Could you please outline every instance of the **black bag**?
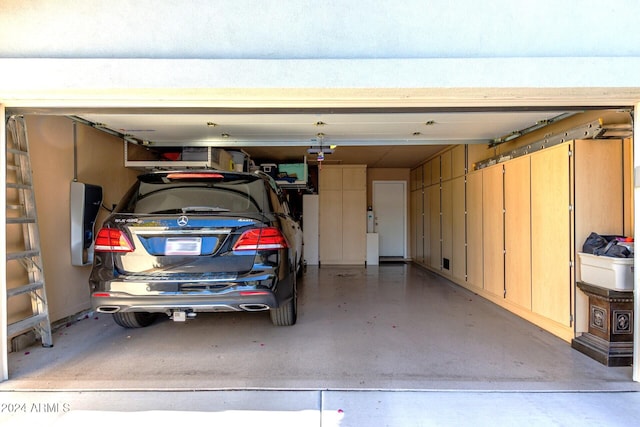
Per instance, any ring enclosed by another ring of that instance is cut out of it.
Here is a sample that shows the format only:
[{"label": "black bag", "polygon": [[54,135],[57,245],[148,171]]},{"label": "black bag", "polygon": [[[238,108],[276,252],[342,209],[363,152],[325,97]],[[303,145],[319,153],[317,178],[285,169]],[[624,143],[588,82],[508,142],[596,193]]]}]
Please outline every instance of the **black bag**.
[{"label": "black bag", "polygon": [[589,254],[621,258],[627,258],[631,256],[631,253],[627,247],[621,245],[617,245],[618,240],[616,236],[605,236],[592,232],[587,238],[583,246],[583,252]]}]

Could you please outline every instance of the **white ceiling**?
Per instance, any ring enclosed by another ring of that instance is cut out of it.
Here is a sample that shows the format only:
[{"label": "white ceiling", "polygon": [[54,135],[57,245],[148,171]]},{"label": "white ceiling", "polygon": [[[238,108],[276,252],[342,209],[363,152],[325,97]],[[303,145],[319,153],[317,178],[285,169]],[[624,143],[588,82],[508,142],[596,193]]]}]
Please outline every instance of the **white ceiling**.
[{"label": "white ceiling", "polygon": [[321,144],[325,147],[336,145],[334,153],[325,157],[325,163],[363,163],[371,167],[413,167],[436,152],[451,144],[487,144],[492,140],[529,127],[561,115],[564,111],[457,111],[453,112],[411,111],[301,111],[284,111],[279,110],[238,112],[183,112],[175,110],[158,112],[91,112],[79,114],[81,118],[155,147],[208,146],[242,148],[255,159],[270,160],[276,163],[298,163],[306,154],[310,163],[314,163],[315,155],[307,155],[307,148]]}]

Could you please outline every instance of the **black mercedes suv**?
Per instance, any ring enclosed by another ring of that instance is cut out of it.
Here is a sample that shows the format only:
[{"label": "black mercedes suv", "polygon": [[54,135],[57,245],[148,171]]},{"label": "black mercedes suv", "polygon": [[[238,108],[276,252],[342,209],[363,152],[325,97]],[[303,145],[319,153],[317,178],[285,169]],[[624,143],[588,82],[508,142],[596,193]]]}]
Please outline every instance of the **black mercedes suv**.
[{"label": "black mercedes suv", "polygon": [[291,215],[285,195],[270,176],[261,172],[251,173],[204,170],[154,172],[141,175],[117,206],[96,235],[94,261],[89,281],[93,309],[99,312],[112,314],[116,323],[127,328],[145,327],[151,324],[161,312],[178,322],[193,317],[199,312],[242,311],[269,311],[273,324],[279,326],[294,325],[297,315],[297,277],[302,274],[303,264],[301,226]]}]

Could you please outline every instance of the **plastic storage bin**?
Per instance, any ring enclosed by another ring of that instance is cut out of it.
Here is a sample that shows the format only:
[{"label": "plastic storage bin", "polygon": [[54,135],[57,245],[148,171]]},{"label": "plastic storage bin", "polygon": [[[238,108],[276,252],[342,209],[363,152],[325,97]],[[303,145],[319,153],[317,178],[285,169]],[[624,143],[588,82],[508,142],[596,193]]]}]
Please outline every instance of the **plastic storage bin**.
[{"label": "plastic storage bin", "polygon": [[307,182],[308,171],[307,170],[307,163],[298,163],[296,164],[278,164],[278,179],[282,179],[289,178],[290,181],[298,181]]},{"label": "plastic storage bin", "polygon": [[593,255],[580,252],[578,253],[580,261],[580,280],[589,284],[602,287],[613,290],[624,291],[633,290],[634,282],[634,273],[633,269],[634,263],[634,258],[619,258]]},{"label": "plastic storage bin", "polygon": [[277,179],[278,171],[278,166],[275,164],[261,164],[260,166],[261,170],[271,176],[272,178]]}]

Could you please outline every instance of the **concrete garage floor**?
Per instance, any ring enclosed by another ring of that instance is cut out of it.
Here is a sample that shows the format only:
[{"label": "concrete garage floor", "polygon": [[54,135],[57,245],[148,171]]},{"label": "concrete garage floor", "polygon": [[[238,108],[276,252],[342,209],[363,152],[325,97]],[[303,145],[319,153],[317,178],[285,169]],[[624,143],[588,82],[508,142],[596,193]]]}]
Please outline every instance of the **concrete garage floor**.
[{"label": "concrete garage floor", "polygon": [[6,406],[0,417],[2,423],[48,420],[49,424],[91,420],[92,425],[113,424],[126,415],[128,422],[148,422],[153,416],[165,422],[218,422],[259,421],[263,425],[432,425],[506,425],[525,420],[532,425],[567,424],[590,421],[606,426],[640,418],[640,384],[632,381],[631,367],[608,368],[571,348],[569,344],[433,273],[408,264],[383,264],[378,267],[309,267],[300,286],[298,325],[280,328],[272,327],[268,313],[199,314],[196,320],[178,324],[164,319],[146,329],[129,330],[118,327],[107,314],[96,314],[56,331],[53,349],[35,347],[9,355],[10,380],[0,384],[0,403]]}]

